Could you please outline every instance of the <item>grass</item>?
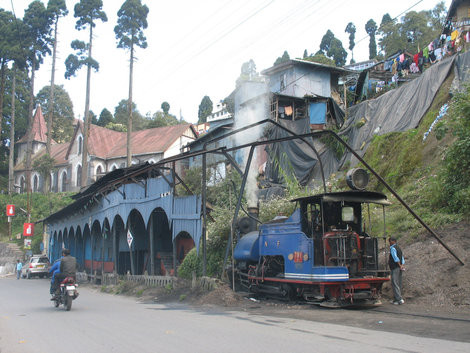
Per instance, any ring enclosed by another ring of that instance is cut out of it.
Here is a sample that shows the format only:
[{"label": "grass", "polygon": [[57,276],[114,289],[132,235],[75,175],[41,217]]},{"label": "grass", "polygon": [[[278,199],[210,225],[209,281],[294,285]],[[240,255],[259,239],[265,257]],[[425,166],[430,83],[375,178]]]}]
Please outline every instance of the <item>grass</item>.
[{"label": "grass", "polygon": [[[431,193],[437,191],[430,188],[431,183],[441,159],[440,149],[451,140],[437,140],[434,130],[423,143],[423,136],[437,116],[442,105],[449,102],[450,98],[449,91],[453,77],[451,73],[437,93],[431,106],[426,113],[418,127],[404,132],[395,132],[379,136],[375,136],[366,153],[364,158],[384,179],[413,210],[422,220],[432,228],[462,220],[462,215],[446,213],[440,209],[433,208],[430,204]],[[423,227],[405,208],[399,201],[389,194],[388,190],[375,179],[371,178],[370,189],[385,192],[393,203],[387,210],[387,235],[394,235],[399,237],[406,234],[410,239],[422,232]],[[378,213],[375,217],[382,217]]]}]

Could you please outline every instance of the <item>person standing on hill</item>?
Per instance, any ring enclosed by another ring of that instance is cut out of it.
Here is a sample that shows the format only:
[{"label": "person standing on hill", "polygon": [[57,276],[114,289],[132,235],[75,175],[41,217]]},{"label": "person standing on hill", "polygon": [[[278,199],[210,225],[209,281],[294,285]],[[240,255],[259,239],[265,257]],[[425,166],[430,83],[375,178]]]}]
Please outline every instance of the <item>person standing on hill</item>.
[{"label": "person standing on hill", "polygon": [[404,304],[404,301],[401,295],[402,287],[402,273],[404,269],[405,260],[402,251],[396,243],[397,239],[391,236],[389,239],[390,248],[389,265],[391,273],[391,283],[394,297],[393,304],[398,305]]},{"label": "person standing on hill", "polygon": [[16,270],[17,280],[19,280],[20,279],[23,265],[22,264],[19,259],[18,261],[17,259]]}]

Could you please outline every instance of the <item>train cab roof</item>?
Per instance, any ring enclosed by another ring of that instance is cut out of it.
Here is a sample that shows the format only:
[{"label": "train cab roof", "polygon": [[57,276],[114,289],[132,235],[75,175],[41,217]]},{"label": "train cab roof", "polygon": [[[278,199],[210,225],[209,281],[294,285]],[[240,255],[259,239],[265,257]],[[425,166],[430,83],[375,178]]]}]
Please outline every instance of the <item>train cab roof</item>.
[{"label": "train cab roof", "polygon": [[345,202],[368,203],[373,203],[383,205],[391,205],[391,203],[383,193],[371,191],[367,191],[351,190],[352,191],[335,192],[318,194],[310,196],[298,198],[291,200],[293,202],[310,203],[333,202]]}]

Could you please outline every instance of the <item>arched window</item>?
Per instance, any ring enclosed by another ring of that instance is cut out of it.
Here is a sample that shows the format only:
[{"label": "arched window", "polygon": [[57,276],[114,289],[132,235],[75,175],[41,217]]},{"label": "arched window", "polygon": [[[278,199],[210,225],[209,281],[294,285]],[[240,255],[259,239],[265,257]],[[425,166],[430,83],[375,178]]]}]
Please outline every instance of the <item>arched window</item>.
[{"label": "arched window", "polygon": [[34,175],[33,180],[33,192],[38,192],[38,186],[39,182],[38,177],[37,175]]},{"label": "arched window", "polygon": [[96,174],[96,180],[98,180],[102,175],[102,170],[101,165],[99,165],[96,170],[95,176]]},{"label": "arched window", "polygon": [[25,191],[25,178],[22,176],[20,179],[20,186],[19,193],[24,193]]},{"label": "arched window", "polygon": [[76,186],[81,186],[82,171],[82,167],[83,166],[79,165],[77,167],[77,172],[76,176],[77,176]]},{"label": "arched window", "polygon": [[65,192],[66,191],[67,175],[66,171],[63,171],[61,177],[61,192]]},{"label": "arched window", "polygon": [[83,139],[80,135],[78,139],[78,143],[77,150],[79,156],[82,152],[82,149]]}]

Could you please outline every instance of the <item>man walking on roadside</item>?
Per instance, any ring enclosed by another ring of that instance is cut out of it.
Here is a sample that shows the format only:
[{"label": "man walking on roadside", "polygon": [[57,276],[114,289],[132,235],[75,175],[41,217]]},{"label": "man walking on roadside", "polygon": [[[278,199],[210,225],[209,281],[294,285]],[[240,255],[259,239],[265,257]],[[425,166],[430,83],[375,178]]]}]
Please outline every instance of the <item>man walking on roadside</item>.
[{"label": "man walking on roadside", "polygon": [[19,280],[20,279],[23,265],[22,264],[20,261],[21,260],[17,260],[16,268],[17,280]]},{"label": "man walking on roadside", "polygon": [[404,304],[404,301],[401,295],[402,285],[402,273],[404,269],[405,260],[402,251],[396,243],[397,239],[391,236],[389,239],[390,248],[389,265],[391,273],[391,284],[393,292],[394,297],[393,304],[398,305]]}]

